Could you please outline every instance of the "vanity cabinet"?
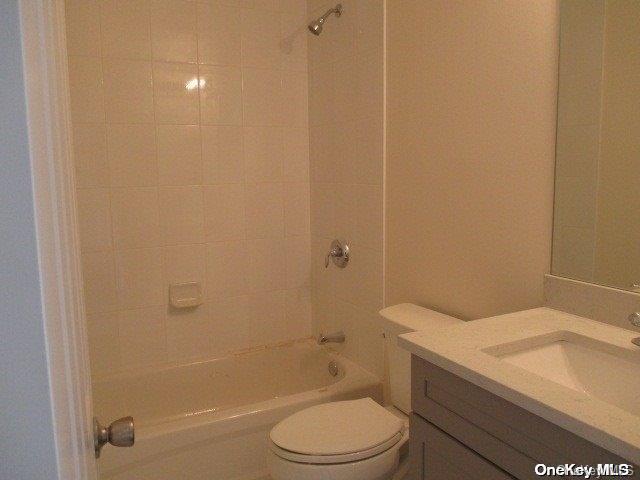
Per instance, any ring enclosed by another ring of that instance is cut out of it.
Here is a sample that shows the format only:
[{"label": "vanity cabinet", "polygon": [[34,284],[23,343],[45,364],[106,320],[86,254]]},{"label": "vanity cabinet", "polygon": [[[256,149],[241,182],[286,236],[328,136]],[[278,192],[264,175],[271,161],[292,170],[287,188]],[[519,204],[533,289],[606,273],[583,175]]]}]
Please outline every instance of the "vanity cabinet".
[{"label": "vanity cabinet", "polygon": [[[412,359],[412,396],[411,437],[410,444],[413,467],[414,480],[468,479],[473,480],[536,479],[535,466],[541,464],[552,466],[571,464],[595,466],[599,464],[628,464],[629,462],[586,440],[414,355]],[[634,467],[635,475],[626,478],[639,478],[638,469]],[[622,478],[619,476],[603,476],[599,478]]]}]

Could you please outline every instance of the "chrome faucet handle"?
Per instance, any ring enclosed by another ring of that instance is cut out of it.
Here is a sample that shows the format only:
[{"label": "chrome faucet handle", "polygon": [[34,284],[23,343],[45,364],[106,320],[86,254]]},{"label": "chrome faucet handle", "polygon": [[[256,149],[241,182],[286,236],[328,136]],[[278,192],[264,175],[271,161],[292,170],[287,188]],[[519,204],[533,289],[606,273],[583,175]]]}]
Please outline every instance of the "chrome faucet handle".
[{"label": "chrome faucet handle", "polygon": [[345,243],[343,246],[339,240],[335,240],[330,244],[330,249],[325,259],[325,268],[328,268],[330,259],[333,259],[333,263],[340,268],[345,268],[349,261],[350,255],[350,251],[349,246]]},{"label": "chrome faucet handle", "polygon": [[[632,325],[636,327],[640,327],[640,312],[633,312],[628,316],[628,320]],[[631,340],[632,343],[637,346],[640,346],[640,337],[636,337]]]}]

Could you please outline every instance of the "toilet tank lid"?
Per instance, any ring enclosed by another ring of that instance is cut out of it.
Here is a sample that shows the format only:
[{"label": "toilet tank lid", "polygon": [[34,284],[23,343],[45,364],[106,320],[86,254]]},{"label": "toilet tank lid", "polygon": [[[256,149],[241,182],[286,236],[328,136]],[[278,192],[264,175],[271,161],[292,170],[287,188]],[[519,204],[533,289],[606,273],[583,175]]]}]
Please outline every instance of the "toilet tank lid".
[{"label": "toilet tank lid", "polygon": [[381,309],[379,313],[383,319],[384,323],[384,330],[390,333],[398,335],[404,333],[453,325],[462,322],[460,319],[432,310],[410,303],[403,303]]}]

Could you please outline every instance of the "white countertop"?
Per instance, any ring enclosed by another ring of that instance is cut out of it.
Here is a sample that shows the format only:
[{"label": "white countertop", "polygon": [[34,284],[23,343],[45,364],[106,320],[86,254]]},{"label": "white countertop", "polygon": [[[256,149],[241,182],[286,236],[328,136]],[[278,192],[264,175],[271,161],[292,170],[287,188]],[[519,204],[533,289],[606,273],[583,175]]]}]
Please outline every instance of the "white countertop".
[{"label": "white countertop", "polygon": [[640,349],[630,342],[638,333],[547,308],[529,310],[422,331],[405,334],[399,337],[399,345],[414,354],[450,372],[634,463],[640,466],[640,417],[582,392],[564,386],[508,363],[484,351],[498,345],[556,332],[570,332],[597,340],[624,349],[630,358],[639,358],[638,381],[640,383]]}]

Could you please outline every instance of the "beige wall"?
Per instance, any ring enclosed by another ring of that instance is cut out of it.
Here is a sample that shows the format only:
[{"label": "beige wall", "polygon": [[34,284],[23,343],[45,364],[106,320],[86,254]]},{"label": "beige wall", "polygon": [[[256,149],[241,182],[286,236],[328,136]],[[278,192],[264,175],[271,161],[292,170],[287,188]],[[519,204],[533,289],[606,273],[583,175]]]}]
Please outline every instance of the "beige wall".
[{"label": "beige wall", "polygon": [[632,0],[606,0],[605,7],[604,74],[602,81],[602,125],[601,158],[599,171],[595,278],[597,282],[624,288],[640,283],[640,218],[637,214],[640,179],[640,75],[640,2]]},{"label": "beige wall", "polygon": [[[348,340],[336,348],[375,374],[383,376],[382,334],[377,321],[377,312],[383,304],[383,96],[383,0],[343,0],[343,16],[329,18],[320,37],[308,35],[309,67],[309,107],[311,182],[312,287],[313,321],[316,332],[344,331]],[[352,248],[352,259],[346,269],[339,269],[332,264],[326,270],[323,264],[333,238],[347,241]],[[309,18],[316,17],[335,5],[335,0],[308,0]]]},{"label": "beige wall", "polygon": [[549,270],[550,261],[557,80],[557,6],[555,1],[435,1],[397,0],[388,11],[388,79],[386,227],[387,304],[410,301],[471,319],[541,305],[543,274]]},{"label": "beige wall", "polygon": [[[310,262],[306,31],[305,2],[256,2],[255,8],[241,8],[230,2],[197,2],[177,0],[67,0],[71,92],[82,260],[93,373],[110,373],[133,368],[167,365],[214,357],[231,351],[310,335]],[[175,311],[167,307],[170,282],[199,281],[204,287],[205,303],[191,311]]]}]

